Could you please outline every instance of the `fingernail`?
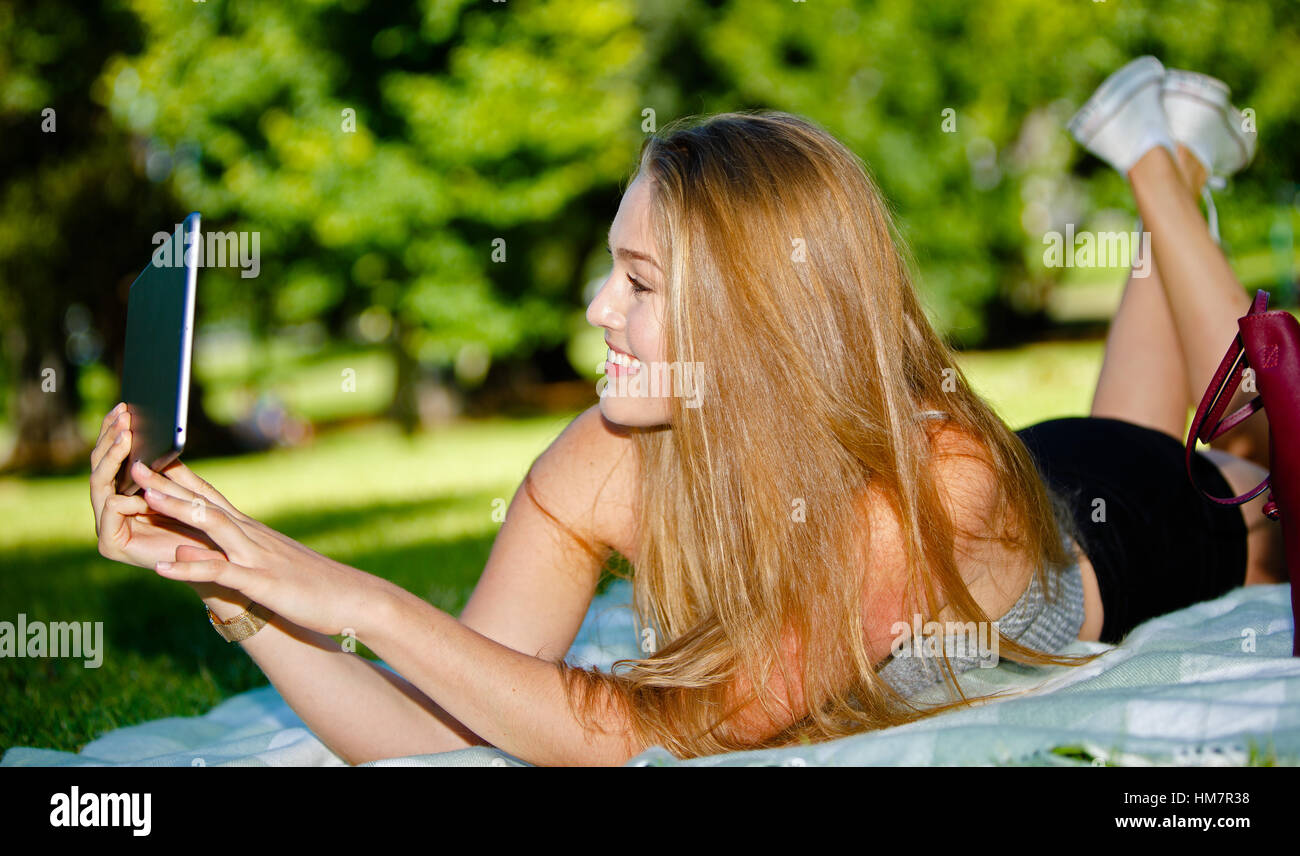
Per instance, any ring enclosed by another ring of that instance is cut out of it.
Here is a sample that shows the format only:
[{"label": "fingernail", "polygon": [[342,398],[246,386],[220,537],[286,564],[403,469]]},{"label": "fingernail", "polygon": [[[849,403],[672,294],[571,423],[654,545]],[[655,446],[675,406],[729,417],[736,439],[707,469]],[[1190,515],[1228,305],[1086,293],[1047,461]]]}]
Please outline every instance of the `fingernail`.
[{"label": "fingernail", "polygon": [[146,498],[151,499],[157,499],[159,496],[159,492],[151,488],[145,490]]}]

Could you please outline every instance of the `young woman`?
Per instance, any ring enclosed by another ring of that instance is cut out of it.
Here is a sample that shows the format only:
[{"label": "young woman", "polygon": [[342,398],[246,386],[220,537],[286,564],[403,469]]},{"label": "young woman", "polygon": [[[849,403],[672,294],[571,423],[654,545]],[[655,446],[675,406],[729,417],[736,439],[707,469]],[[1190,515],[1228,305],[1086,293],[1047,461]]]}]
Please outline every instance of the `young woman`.
[{"label": "young woman", "polygon": [[[1000,622],[999,654],[1022,663],[1074,662],[1052,654],[1071,639],[1117,641],[1140,620],[1275,574],[1283,566],[1277,545],[1245,533],[1259,508],[1222,508],[1200,500],[1182,473],[1181,436],[1189,404],[1197,400],[1248,301],[1197,216],[1195,165],[1153,148],[1129,172],[1161,274],[1129,283],[1109,340],[1091,417],[1051,420],[1014,433],[970,388],[918,303],[885,203],[858,158],[823,130],[795,115],[726,113],[649,138],[609,233],[614,268],[588,309],[588,320],[606,330],[608,388],[534,463],[510,507],[479,583],[459,620],[386,581],[322,556],[241,513],[220,493],[178,462],[158,474],[136,465],[145,496],[114,496],[111,476],[130,449],[129,421],[119,408],[108,415],[92,458],[91,490],[101,554],[192,584],[219,623],[244,615],[240,643],[297,713],[331,749],[350,763],[488,744],[536,764],[621,764],[655,743],[682,757],[836,737],[925,715],[907,696],[972,664],[898,645],[899,621]],[[562,664],[613,551],[630,560],[645,657],[606,673]],[[1258,480],[1259,466],[1237,455],[1198,454],[1198,480],[1209,489],[1242,491]],[[359,638],[397,672],[341,650],[331,634]]]}]

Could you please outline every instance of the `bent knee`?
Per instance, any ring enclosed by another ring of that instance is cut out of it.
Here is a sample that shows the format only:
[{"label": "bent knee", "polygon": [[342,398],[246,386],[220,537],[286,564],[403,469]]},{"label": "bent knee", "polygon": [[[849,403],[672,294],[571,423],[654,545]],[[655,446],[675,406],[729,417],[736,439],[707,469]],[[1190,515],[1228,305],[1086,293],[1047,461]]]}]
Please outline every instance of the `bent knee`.
[{"label": "bent knee", "polygon": [[[1269,584],[1286,582],[1288,577],[1280,524],[1263,515],[1263,507],[1268,497],[1268,490],[1240,506],[1247,531],[1248,557],[1245,584]],[[1216,449],[1205,449],[1200,451],[1217,466],[1232,490],[1233,495],[1239,496],[1252,490],[1268,475],[1268,471],[1258,464],[1227,451]]]}]

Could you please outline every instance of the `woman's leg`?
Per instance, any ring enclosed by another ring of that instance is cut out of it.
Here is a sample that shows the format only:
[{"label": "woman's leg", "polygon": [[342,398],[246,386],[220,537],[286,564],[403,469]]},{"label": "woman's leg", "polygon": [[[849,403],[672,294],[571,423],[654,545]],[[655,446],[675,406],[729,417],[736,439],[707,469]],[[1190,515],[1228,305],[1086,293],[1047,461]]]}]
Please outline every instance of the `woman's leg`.
[{"label": "woman's leg", "polygon": [[[1216,244],[1211,239],[1193,193],[1189,190],[1175,161],[1166,150],[1158,146],[1143,156],[1128,174],[1144,225],[1151,235],[1151,243],[1186,368],[1188,401],[1199,402],[1227,348],[1238,334],[1237,319],[1249,310],[1251,302]],[[1266,419],[1257,415],[1212,444],[1268,468],[1268,427]],[[1229,406],[1230,411],[1252,399],[1257,393],[1236,391]]]},{"label": "woman's leg", "polygon": [[[1108,416],[1159,430],[1185,442],[1188,408],[1197,406],[1227,346],[1236,332],[1235,319],[1245,312],[1250,302],[1232,278],[1233,290],[1220,287],[1215,294],[1235,323],[1223,327],[1224,347],[1217,352],[1193,336],[1186,348],[1170,305],[1178,290],[1165,283],[1157,258],[1139,259],[1129,277],[1107,339],[1104,358],[1090,413],[1095,416]],[[1261,513],[1267,497],[1263,494],[1240,506],[1247,529],[1247,562],[1244,584],[1287,582],[1287,567],[1280,527]],[[1243,494],[1258,484],[1267,472],[1260,463],[1223,450],[1224,437],[1202,452],[1217,466],[1235,495]],[[1193,201],[1207,178],[1202,165],[1180,145],[1177,175],[1168,170],[1144,171],[1142,188],[1152,196],[1171,191],[1158,185],[1178,179]],[[1231,433],[1254,431],[1248,442],[1267,456],[1267,424],[1258,415]],[[1253,397],[1253,393],[1238,393],[1233,409]],[[1185,323],[1189,316],[1197,323],[1204,323],[1204,314],[1184,313]],[[1229,300],[1241,293],[1240,312]],[[1199,364],[1193,363],[1192,351],[1200,350]],[[1204,382],[1192,380],[1198,370],[1205,376]],[[1136,276],[1146,263],[1149,276]],[[1234,436],[1237,445],[1247,445]]]},{"label": "woman's leg", "polygon": [[[1188,404],[1188,379],[1182,350],[1166,297],[1158,265],[1153,258],[1138,258],[1126,282],[1119,306],[1109,328],[1102,364],[1090,410],[1091,415],[1121,419],[1166,433],[1181,441],[1185,438]],[[1145,268],[1147,276],[1137,275]]]},{"label": "woman's leg", "polygon": [[[1263,516],[1262,509],[1268,497],[1266,492],[1240,506],[1247,528],[1247,564],[1244,585],[1282,583],[1288,580],[1288,568],[1280,523]],[[1267,472],[1257,464],[1221,450],[1210,448],[1201,452],[1216,465],[1236,496],[1246,493],[1263,479]]]}]

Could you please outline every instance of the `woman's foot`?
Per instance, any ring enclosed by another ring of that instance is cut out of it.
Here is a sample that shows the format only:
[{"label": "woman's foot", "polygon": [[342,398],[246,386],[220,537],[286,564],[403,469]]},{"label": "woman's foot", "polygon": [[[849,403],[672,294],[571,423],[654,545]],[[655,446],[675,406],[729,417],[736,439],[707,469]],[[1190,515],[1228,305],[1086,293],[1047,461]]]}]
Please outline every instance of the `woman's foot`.
[{"label": "woman's foot", "polygon": [[1180,157],[1180,165],[1187,175],[1198,174],[1202,177],[1193,190],[1204,199],[1210,234],[1216,243],[1220,242],[1216,208],[1209,189],[1205,184],[1207,178],[1216,189],[1222,189],[1227,178],[1244,167],[1254,158],[1257,134],[1252,130],[1248,131],[1246,119],[1230,102],[1230,91],[1227,85],[1216,79],[1196,72],[1168,69],[1165,74],[1162,90],[1162,101],[1170,130],[1181,151],[1188,151],[1202,168],[1190,171],[1184,165],[1184,158]]},{"label": "woman's foot", "polygon": [[1180,171],[1189,190],[1193,195],[1199,197],[1209,177],[1206,167],[1192,151],[1181,142],[1176,145],[1177,155],[1176,160]]},{"label": "woman's foot", "polygon": [[1078,142],[1123,175],[1127,174],[1142,156],[1157,146],[1162,146],[1175,156],[1174,138],[1166,119],[1161,97],[1165,72],[1159,60],[1151,56],[1143,56],[1131,62],[1108,77],[1070,121],[1066,127]]},{"label": "woman's foot", "polygon": [[1170,69],[1165,72],[1162,88],[1162,102],[1169,129],[1175,141],[1189,149],[1203,165],[1210,175],[1225,180],[1250,163],[1254,156],[1257,134],[1250,130],[1244,116],[1230,102],[1230,91],[1226,84],[1209,76],[1193,72]]}]

